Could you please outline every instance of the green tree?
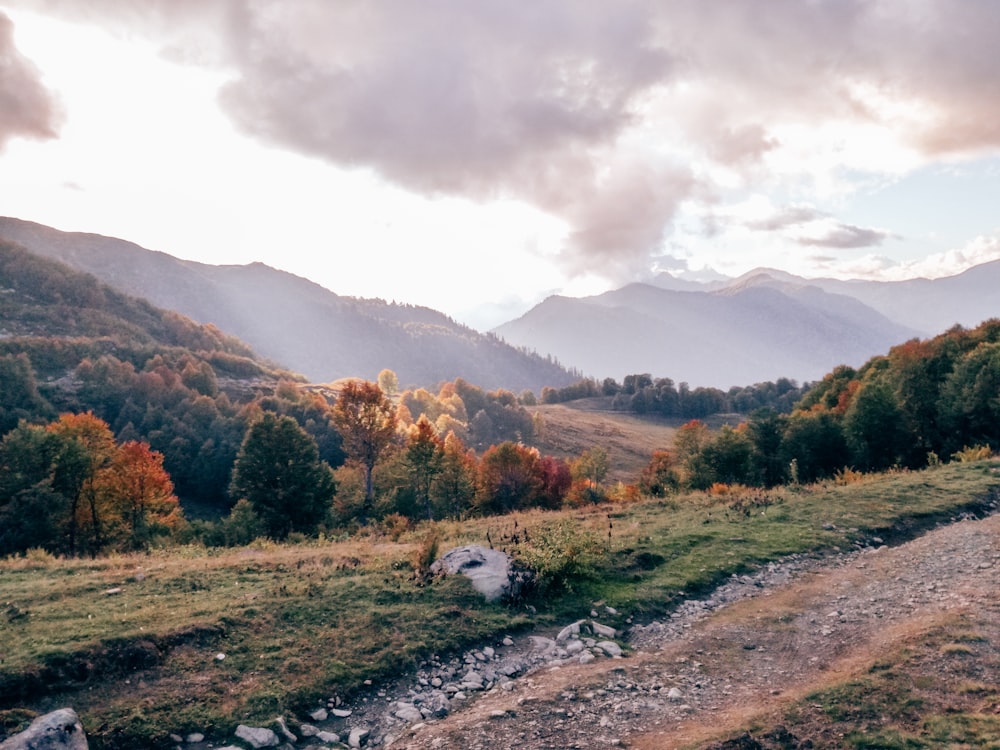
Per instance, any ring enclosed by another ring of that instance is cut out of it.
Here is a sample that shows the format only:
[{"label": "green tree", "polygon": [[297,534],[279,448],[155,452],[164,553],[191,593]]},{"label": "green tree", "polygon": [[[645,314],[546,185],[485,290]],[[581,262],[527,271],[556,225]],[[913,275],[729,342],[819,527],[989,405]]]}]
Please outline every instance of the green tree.
[{"label": "green tree", "polygon": [[333,420],[342,437],[345,452],[362,467],[364,474],[364,500],[360,521],[366,523],[374,506],[373,471],[380,457],[395,442],[397,417],[395,408],[376,383],[365,381],[349,381],[344,385],[334,405]]},{"label": "green tree", "polygon": [[454,432],[449,432],[444,439],[440,470],[431,485],[431,497],[434,504],[443,513],[456,518],[462,517],[471,507],[475,499],[478,470],[477,463],[474,455]]},{"label": "green tree", "polygon": [[860,469],[878,471],[887,469],[899,463],[907,447],[903,418],[895,397],[889,385],[880,379],[865,381],[844,415],[844,433],[850,450],[853,464]]},{"label": "green tree", "polygon": [[410,428],[403,455],[418,502],[423,506],[429,520],[433,520],[433,510],[431,500],[431,488],[434,480],[442,470],[444,455],[443,441],[439,438],[433,426],[425,415],[421,415],[417,423]]},{"label": "green tree", "polygon": [[286,538],[290,532],[315,533],[319,524],[326,516],[336,491],[331,468],[320,459],[316,442],[290,417],[281,417],[266,411],[249,429],[238,454],[229,493],[235,500],[246,499],[260,519],[265,533],[272,538],[279,540]]}]

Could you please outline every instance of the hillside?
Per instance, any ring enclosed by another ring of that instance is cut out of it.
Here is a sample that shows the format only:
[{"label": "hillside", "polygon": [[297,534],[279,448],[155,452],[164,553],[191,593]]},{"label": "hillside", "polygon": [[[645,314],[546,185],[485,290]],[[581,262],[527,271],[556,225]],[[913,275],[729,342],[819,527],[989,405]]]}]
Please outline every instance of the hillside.
[{"label": "hillside", "polygon": [[916,334],[914,330],[892,322],[853,298],[830,294],[816,288],[791,293],[770,287],[752,286],[709,292],[674,291],[640,283],[600,295],[581,299],[550,297],[520,318],[496,328],[496,333],[511,343],[547,352],[599,379],[609,376],[618,379],[632,373],[649,373],[696,385],[725,388],[788,377],[804,381],[816,380],[838,364],[859,363]]},{"label": "hillside", "polygon": [[0,218],[0,236],[18,243],[34,253],[63,262],[125,292],[204,323],[211,323],[249,343],[256,351],[315,382],[327,382],[348,376],[374,380],[384,367],[397,373],[402,387],[419,386],[429,387],[460,377],[489,389],[503,388],[514,391],[566,385],[576,378],[556,363],[505,344],[493,336],[478,333],[429,308],[340,296],[308,280],[256,263],[243,266],[215,266],[179,259],[117,239],[92,234],[62,232],[42,225],[11,218]]}]

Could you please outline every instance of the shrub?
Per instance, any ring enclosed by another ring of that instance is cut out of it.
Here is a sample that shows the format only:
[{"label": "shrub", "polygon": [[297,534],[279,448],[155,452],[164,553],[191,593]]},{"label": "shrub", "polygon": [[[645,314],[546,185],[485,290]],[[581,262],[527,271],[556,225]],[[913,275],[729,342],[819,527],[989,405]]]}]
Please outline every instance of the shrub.
[{"label": "shrub", "polygon": [[539,593],[560,589],[571,590],[574,581],[589,577],[596,573],[597,565],[604,552],[604,547],[600,538],[593,532],[569,521],[545,524],[529,535],[525,534],[516,545],[513,552],[516,561],[535,573],[535,585]]},{"label": "shrub", "polygon": [[972,446],[974,447],[965,446],[962,450],[957,452],[952,455],[952,460],[962,463],[973,462],[988,459],[992,456],[992,449],[987,445]]}]

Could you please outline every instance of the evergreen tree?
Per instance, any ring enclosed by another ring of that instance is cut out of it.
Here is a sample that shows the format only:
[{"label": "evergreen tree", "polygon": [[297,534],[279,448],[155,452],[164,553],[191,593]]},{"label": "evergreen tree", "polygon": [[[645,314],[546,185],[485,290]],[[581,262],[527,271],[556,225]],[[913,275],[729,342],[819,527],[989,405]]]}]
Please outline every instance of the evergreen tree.
[{"label": "evergreen tree", "polygon": [[328,465],[320,459],[316,442],[291,417],[281,417],[267,411],[249,429],[241,447],[234,468],[230,491],[232,498],[247,500],[259,517],[267,535],[280,541],[293,532],[314,534],[319,524],[326,516],[335,493],[333,475]]}]

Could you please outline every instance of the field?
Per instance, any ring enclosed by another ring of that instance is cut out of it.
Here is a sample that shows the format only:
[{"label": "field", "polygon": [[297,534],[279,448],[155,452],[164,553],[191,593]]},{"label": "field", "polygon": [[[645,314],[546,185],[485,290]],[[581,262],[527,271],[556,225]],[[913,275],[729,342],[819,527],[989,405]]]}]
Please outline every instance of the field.
[{"label": "field", "polygon": [[[664,613],[680,598],[710,587],[728,575],[790,553],[852,547],[875,535],[901,535],[975,505],[998,480],[992,464],[954,464],[918,473],[895,473],[854,482],[733,495],[694,495],[632,504],[425,525],[393,539],[375,530],[356,538],[280,546],[262,542],[242,549],[218,550],[190,547],[93,560],[61,560],[41,554],[0,562],[1,708],[8,729],[26,717],[21,709],[42,710],[73,704],[83,717],[94,747],[164,747],[168,732],[202,731],[227,735],[238,722],[270,719],[279,713],[300,711],[322,697],[352,695],[368,678],[376,681],[415,667],[422,658],[523,629],[552,626],[583,615],[599,600],[640,621]],[[546,595],[510,605],[484,604],[462,580],[428,580],[418,573],[418,558],[433,551],[432,533],[442,548],[487,540],[537,555],[552,575]],[[511,544],[516,530],[531,530],[532,545]]]}]

